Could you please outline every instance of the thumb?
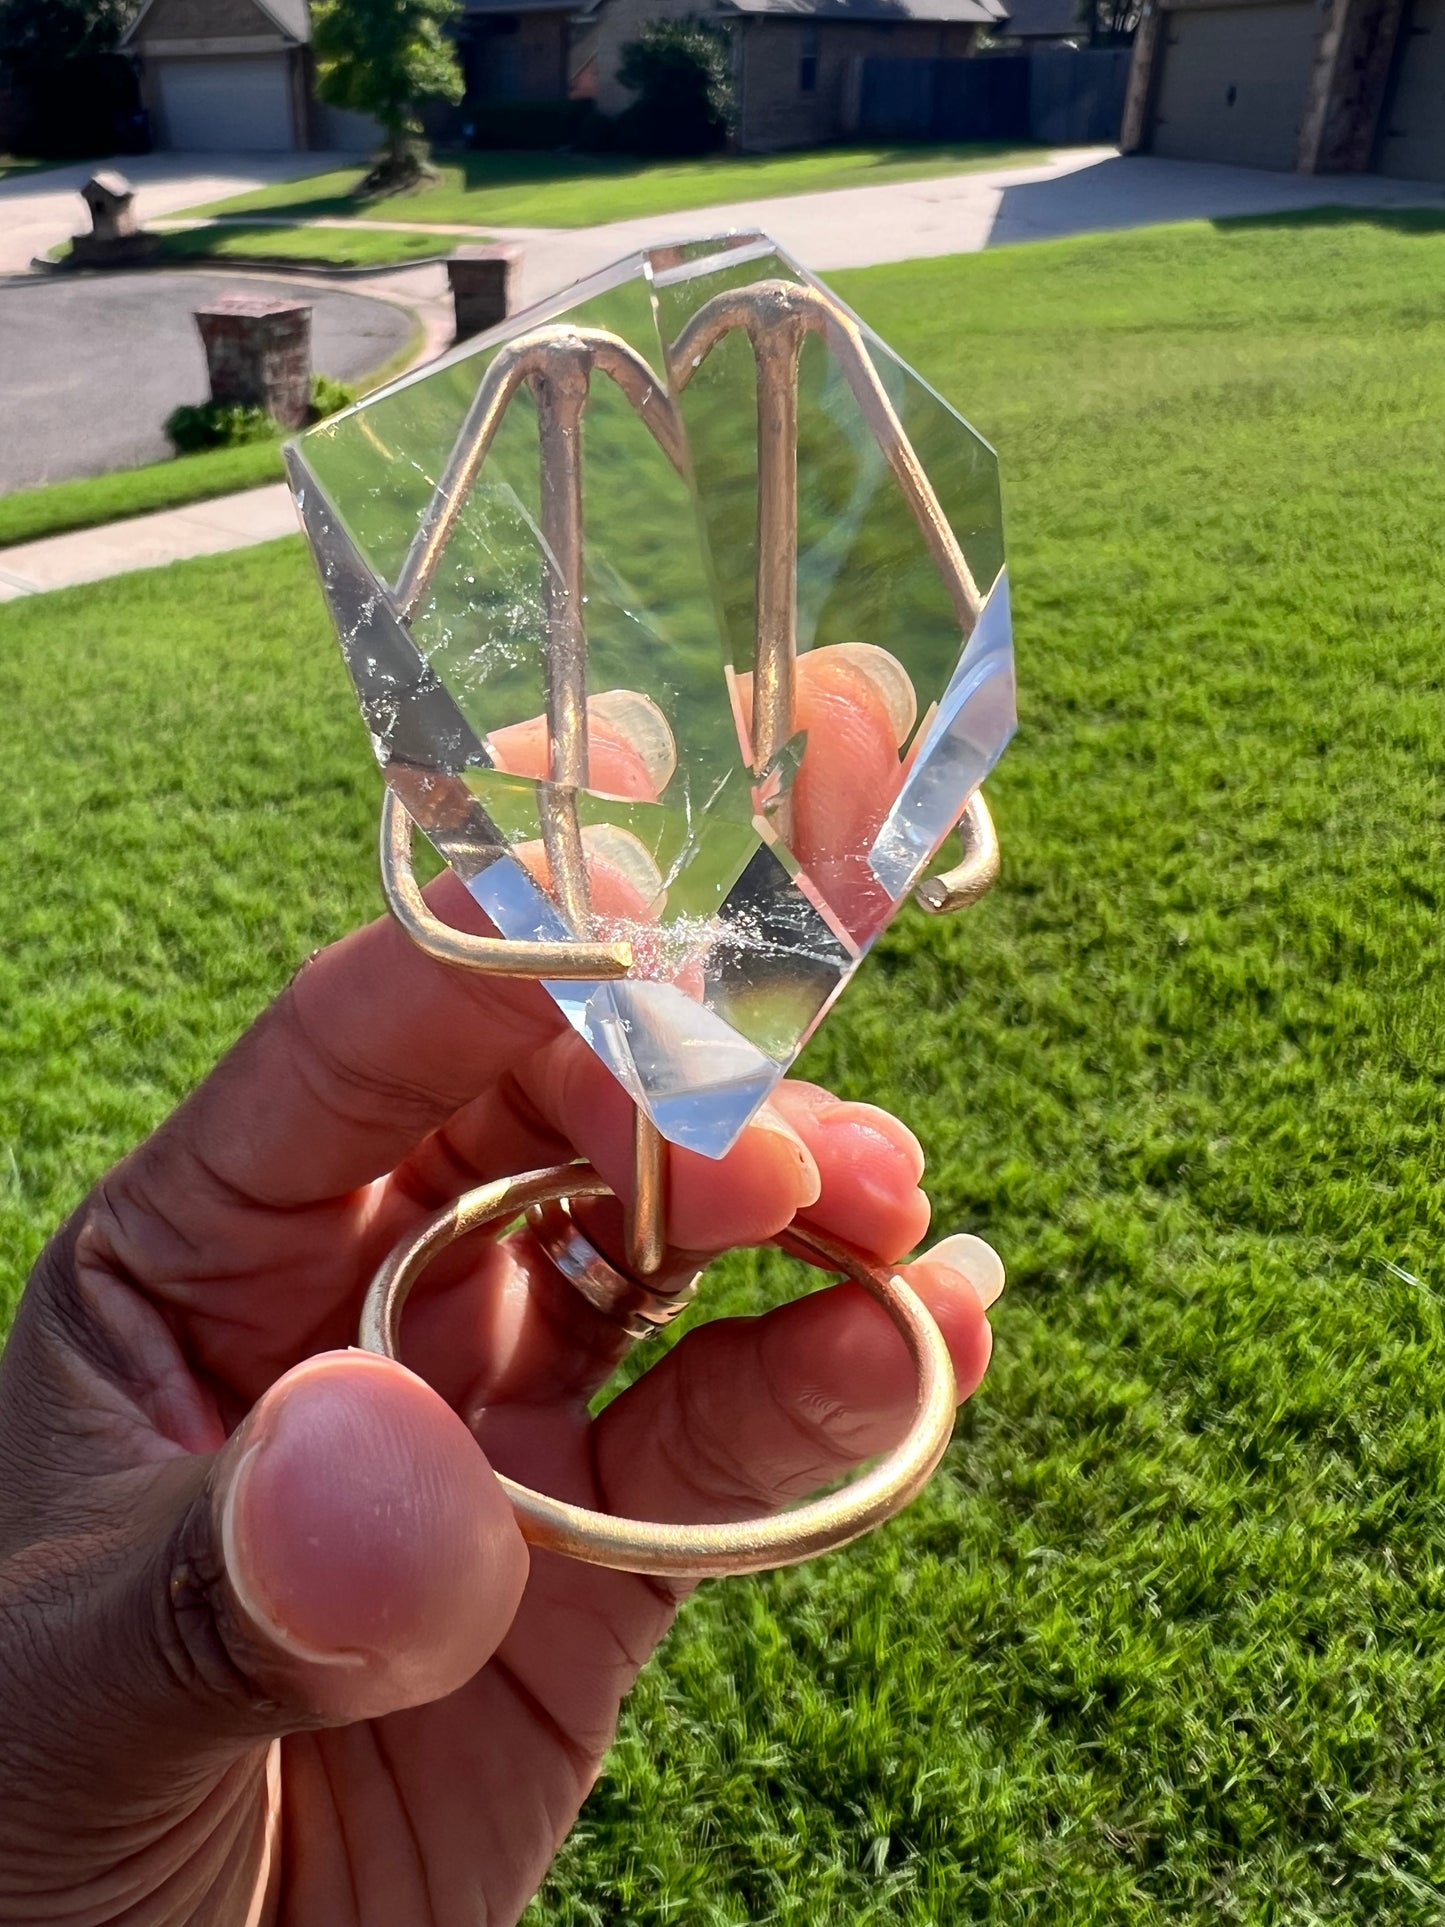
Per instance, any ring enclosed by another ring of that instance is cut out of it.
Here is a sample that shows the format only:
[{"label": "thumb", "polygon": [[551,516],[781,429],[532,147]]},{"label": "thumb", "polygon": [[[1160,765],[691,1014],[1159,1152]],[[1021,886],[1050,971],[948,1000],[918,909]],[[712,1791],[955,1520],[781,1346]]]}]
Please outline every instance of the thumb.
[{"label": "thumb", "polygon": [[463,1685],[491,1656],[515,1614],[527,1573],[527,1552],[504,1494],[464,1422],[424,1382],[392,1362],[355,1352],[323,1354],[294,1369],[269,1390],[219,1457],[205,1489],[191,1505],[165,1579],[180,1629],[218,1643],[236,1670],[277,1712],[273,1727],[370,1718],[442,1697]]}]

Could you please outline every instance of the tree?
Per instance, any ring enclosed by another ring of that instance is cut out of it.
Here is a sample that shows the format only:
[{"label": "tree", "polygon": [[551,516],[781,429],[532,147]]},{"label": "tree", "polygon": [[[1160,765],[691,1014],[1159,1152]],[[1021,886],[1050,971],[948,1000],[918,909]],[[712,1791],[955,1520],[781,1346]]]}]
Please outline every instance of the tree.
[{"label": "tree", "polygon": [[312,13],[318,95],[334,106],[373,116],[386,132],[386,154],[381,173],[389,186],[414,178],[421,168],[419,106],[426,99],[460,102],[466,86],[455,48],[446,28],[463,14],[462,0],[317,0]]},{"label": "tree", "polygon": [[639,97],[622,117],[629,135],[646,151],[672,155],[701,153],[723,145],[731,124],[733,108],[730,44],[724,31],[696,19],[649,22],[638,39],[624,46],[618,70],[619,81]]},{"label": "tree", "polygon": [[108,151],[115,142],[119,125],[138,105],[133,76],[124,60],[112,52],[134,8],[131,0],[0,0],[0,63],[18,85],[28,110],[21,141],[31,151],[78,154]]},{"label": "tree", "polygon": [[133,9],[128,0],[4,0],[0,5],[0,59],[19,76],[51,72],[70,60],[112,51]]},{"label": "tree", "polygon": [[1140,15],[1140,0],[1089,0],[1085,10],[1091,44],[1102,45],[1108,44],[1117,45],[1131,40],[1137,28]]}]

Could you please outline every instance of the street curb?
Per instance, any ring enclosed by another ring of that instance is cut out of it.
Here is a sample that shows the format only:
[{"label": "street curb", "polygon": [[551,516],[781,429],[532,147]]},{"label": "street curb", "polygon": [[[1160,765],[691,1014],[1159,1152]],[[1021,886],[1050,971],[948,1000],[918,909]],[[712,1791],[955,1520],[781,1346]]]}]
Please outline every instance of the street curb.
[{"label": "street curb", "polygon": [[186,260],[153,260],[109,268],[89,266],[70,267],[64,262],[32,257],[31,272],[0,278],[10,284],[19,285],[32,278],[44,278],[85,276],[93,278],[120,272],[132,273],[159,270],[174,272],[260,271],[270,274],[291,274],[313,278],[346,280],[393,274],[404,270],[447,265],[451,254],[436,254],[381,264],[348,266],[286,258],[245,255]]}]

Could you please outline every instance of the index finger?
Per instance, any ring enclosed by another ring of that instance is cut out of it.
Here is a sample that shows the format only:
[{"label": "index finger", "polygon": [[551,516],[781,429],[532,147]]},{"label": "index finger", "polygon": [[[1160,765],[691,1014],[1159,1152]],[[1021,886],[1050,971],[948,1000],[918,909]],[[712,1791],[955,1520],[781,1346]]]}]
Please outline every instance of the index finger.
[{"label": "index finger", "polygon": [[[174,1193],[178,1213],[199,1172],[249,1205],[286,1211],[336,1198],[386,1174],[437,1126],[556,1036],[565,1022],[540,983],[478,976],[434,961],[421,952],[390,917],[383,917],[316,954],[191,1096],[139,1151],[156,1205]],[[497,934],[457,877],[446,872],[425,889],[429,905],[442,920],[468,933]]]}]

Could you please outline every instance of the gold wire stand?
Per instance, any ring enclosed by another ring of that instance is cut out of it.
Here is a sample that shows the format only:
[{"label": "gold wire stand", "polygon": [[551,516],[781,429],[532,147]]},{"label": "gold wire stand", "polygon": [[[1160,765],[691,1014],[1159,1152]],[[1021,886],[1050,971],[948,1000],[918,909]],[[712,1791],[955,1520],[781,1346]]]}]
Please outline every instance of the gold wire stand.
[{"label": "gold wire stand", "polygon": [[[800,1250],[813,1262],[854,1279],[884,1306],[907,1347],[917,1378],[917,1409],[905,1438],[855,1483],[791,1511],[735,1523],[681,1525],[615,1517],[563,1502],[501,1477],[528,1543],[591,1564],[682,1579],[752,1572],[793,1564],[850,1542],[890,1517],[919,1493],[945,1450],[954,1420],[956,1389],[949,1353],[929,1310],[903,1279],[826,1238],[792,1227],[786,1235],[789,1250]],[[358,1342],[370,1351],[397,1358],[401,1314],[408,1295],[427,1264],[469,1232],[500,1231],[528,1207],[561,1198],[572,1200],[612,1195],[603,1181],[586,1164],[556,1167],[476,1188],[436,1214],[391,1253],[368,1292]]]},{"label": "gold wire stand", "polygon": [[[575,792],[586,786],[589,765],[583,581],[582,423],[594,373],[615,381],[675,467],[684,468],[683,438],[668,394],[645,361],[618,337],[593,329],[551,325],[500,348],[487,371],[391,595],[403,622],[420,608],[511,398],[524,383],[535,401],[538,422],[547,650],[546,693],[550,781],[539,790],[543,840],[557,898],[576,941],[533,943],[469,935],[444,924],[427,909],[411,865],[412,822],[398,794],[388,786],[382,809],[381,875],[389,910],[419,949],[452,966],[491,975],[602,981],[626,975],[633,961],[628,944],[592,942],[589,889]],[[804,336],[820,334],[844,374],[920,528],[966,635],[977,619],[981,601],[962,553],[850,316],[820,289],[779,281],[726,292],[699,309],[667,352],[670,380],[680,390],[723,337],[741,330],[752,344],[757,374],[758,528],[751,752],[755,776],[762,779],[793,734],[796,641],[798,365]],[[885,1308],[908,1348],[916,1376],[916,1409],[904,1439],[855,1482],[819,1500],[778,1515],[720,1526],[627,1520],[571,1505],[502,1479],[529,1543],[588,1563],[683,1579],[789,1565],[856,1539],[914,1498],[944,1453],[953,1422],[957,1388],[946,1343],[930,1312],[902,1278],[826,1238],[791,1227],[787,1247],[859,1283]],[[402,1307],[425,1266],[459,1237],[478,1231],[500,1232],[530,1206],[611,1195],[592,1169],[575,1163],[479,1187],[436,1214],[392,1252],[368,1289],[358,1342],[368,1350],[397,1358]],[[666,1259],[666,1151],[661,1134],[639,1107],[634,1124],[633,1184],[624,1202],[627,1267],[645,1284]],[[961,862],[918,886],[916,902],[935,915],[961,909],[983,895],[998,875],[999,846],[983,796],[976,792],[959,823]]]}]

